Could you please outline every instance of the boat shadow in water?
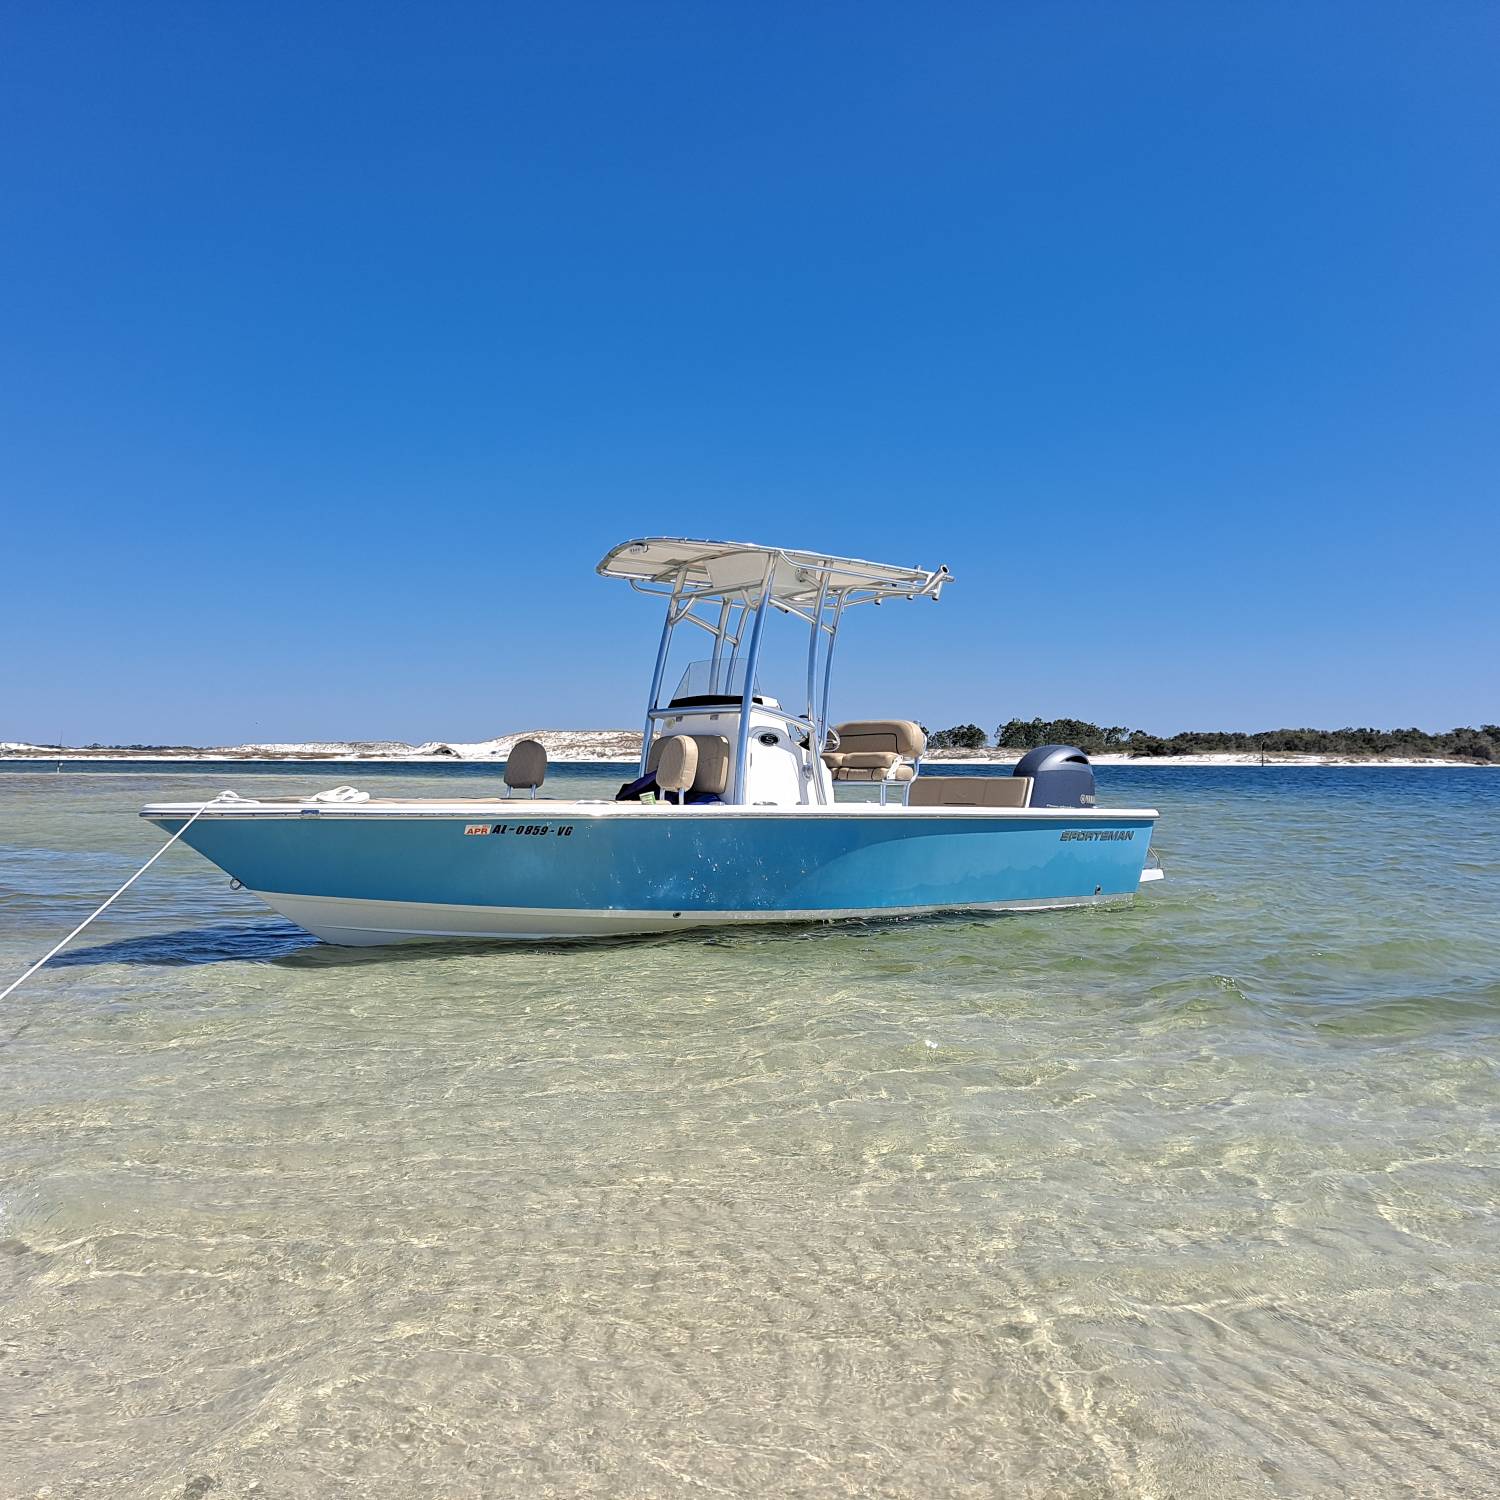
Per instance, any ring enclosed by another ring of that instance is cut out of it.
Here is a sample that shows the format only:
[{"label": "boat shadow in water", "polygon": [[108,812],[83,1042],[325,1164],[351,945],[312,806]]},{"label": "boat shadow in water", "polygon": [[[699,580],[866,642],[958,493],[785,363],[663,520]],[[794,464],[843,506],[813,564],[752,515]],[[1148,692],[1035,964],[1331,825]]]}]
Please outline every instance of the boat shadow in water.
[{"label": "boat shadow in water", "polygon": [[172,967],[235,963],[266,963],[299,968],[331,968],[424,961],[463,956],[502,956],[507,953],[568,952],[591,948],[637,946],[695,938],[702,942],[723,934],[718,931],[505,944],[483,939],[439,939],[366,947],[350,947],[326,943],[292,923],[280,920],[252,922],[225,922],[116,940],[61,953],[48,966],[57,969],[120,965]]},{"label": "boat shadow in water", "polygon": [[766,923],[690,929],[678,932],[507,943],[484,939],[439,939],[366,947],[345,947],[324,942],[294,924],[280,920],[214,924],[117,940],[60,954],[48,966],[57,969],[120,964],[171,967],[232,963],[267,963],[296,968],[332,968],[426,962],[447,958],[551,953],[562,954],[660,946],[695,945],[732,948],[762,944],[846,939],[852,936],[885,937],[905,931],[994,923],[1012,918],[1008,913],[949,912],[900,917],[835,919],[818,923]]},{"label": "boat shadow in water", "polygon": [[277,921],[219,923],[116,940],[61,953],[47,967],[55,969],[120,964],[177,967],[232,962],[275,962],[306,948],[320,946],[318,940],[291,922]]}]

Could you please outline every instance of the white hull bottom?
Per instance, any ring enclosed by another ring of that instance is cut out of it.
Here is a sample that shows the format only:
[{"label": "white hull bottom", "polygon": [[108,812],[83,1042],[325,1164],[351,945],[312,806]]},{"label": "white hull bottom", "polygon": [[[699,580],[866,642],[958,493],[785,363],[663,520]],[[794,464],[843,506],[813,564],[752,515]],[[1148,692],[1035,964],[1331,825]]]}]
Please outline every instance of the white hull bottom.
[{"label": "white hull bottom", "polygon": [[999,913],[1107,905],[1129,900],[1130,894],[940,906],[804,911],[685,911],[681,912],[493,907],[253,892],[262,902],[324,941],[344,946],[370,946],[411,941],[465,939],[533,941],[657,934],[688,929],[753,924],[772,925],[864,919],[891,919],[951,912]]}]

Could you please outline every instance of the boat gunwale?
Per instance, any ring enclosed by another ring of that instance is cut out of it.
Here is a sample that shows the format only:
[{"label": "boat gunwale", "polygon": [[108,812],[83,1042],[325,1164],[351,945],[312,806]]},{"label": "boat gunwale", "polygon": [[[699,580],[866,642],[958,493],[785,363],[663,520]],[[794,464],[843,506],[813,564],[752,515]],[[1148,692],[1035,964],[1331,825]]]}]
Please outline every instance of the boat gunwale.
[{"label": "boat gunwale", "polygon": [[1028,821],[1033,820],[1157,820],[1161,813],[1152,808],[1006,808],[953,806],[913,807],[898,803],[803,804],[786,806],[719,804],[622,803],[606,800],[495,799],[462,800],[394,799],[354,803],[322,803],[309,799],[287,799],[275,802],[249,799],[229,804],[177,803],[147,804],[138,816],[152,821],[173,820],[199,814],[200,820],[305,817],[354,820],[491,818],[508,820],[569,818],[605,820],[664,819],[714,822],[727,819],[795,819],[844,820],[887,819]]}]

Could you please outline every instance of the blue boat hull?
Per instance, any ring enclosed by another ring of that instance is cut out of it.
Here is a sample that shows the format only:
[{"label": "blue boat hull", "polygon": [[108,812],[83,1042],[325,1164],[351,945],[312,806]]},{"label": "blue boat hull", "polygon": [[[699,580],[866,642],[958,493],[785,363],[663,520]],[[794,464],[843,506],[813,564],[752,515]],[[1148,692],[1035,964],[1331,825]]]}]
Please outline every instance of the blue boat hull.
[{"label": "blue boat hull", "polygon": [[[330,941],[361,944],[438,937],[552,938],[658,931],[701,925],[907,915],[965,908],[995,910],[1064,906],[1127,897],[1139,886],[1156,814],[829,809],[795,814],[747,809],[639,809],[626,814],[589,805],[524,802],[453,813],[298,808],[259,813],[209,813],[189,827],[183,840],[279,911]],[[187,819],[177,809],[148,809],[145,816],[174,833]]]}]

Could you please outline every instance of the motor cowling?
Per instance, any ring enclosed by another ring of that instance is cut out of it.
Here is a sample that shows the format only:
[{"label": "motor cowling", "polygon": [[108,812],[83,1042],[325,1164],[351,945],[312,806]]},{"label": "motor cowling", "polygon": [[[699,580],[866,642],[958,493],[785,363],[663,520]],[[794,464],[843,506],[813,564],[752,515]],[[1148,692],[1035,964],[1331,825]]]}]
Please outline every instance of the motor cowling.
[{"label": "motor cowling", "polygon": [[1094,807],[1096,803],[1096,783],[1093,769],[1084,753],[1075,747],[1060,745],[1046,745],[1028,751],[1014,767],[1013,775],[1033,778],[1029,805],[1033,807]]}]

